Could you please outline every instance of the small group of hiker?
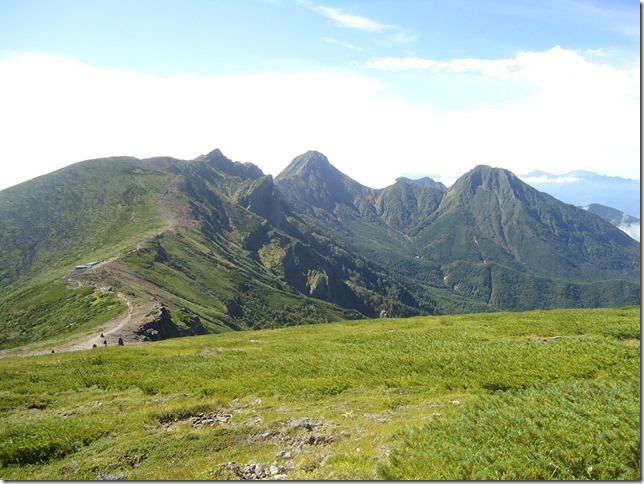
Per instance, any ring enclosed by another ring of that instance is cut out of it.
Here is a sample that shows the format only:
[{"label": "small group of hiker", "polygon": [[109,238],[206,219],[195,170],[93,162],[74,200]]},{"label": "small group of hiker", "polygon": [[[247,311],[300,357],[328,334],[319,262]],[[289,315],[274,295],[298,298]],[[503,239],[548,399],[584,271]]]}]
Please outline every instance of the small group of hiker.
[{"label": "small group of hiker", "polygon": [[[118,346],[124,346],[124,341],[122,337],[119,337],[117,341]],[[103,333],[101,333],[100,337],[103,338],[103,345],[106,346],[108,345],[107,340]],[[98,346],[95,344],[93,344],[92,348],[96,348]]]},{"label": "small group of hiker", "polygon": [[[117,341],[118,346],[124,346],[124,341],[122,337],[119,337]],[[100,337],[103,338],[103,345],[106,346],[108,345],[107,340],[103,333],[102,334],[101,332]],[[97,348],[97,344],[93,344],[92,347],[93,348]],[[55,351],[53,348],[51,351],[52,354],[56,352]]]}]

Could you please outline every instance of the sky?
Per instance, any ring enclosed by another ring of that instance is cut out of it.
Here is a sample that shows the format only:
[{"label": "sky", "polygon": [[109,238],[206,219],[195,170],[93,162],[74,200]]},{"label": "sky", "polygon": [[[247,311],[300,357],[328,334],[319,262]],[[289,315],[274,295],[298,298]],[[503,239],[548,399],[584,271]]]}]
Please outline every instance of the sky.
[{"label": "sky", "polygon": [[579,169],[640,180],[640,3],[633,0],[305,0],[0,0],[0,190],[82,160],[108,156],[129,155],[141,158],[164,155],[189,160],[218,148],[232,160],[255,163],[267,174],[278,175],[292,159],[310,149],[324,153],[334,166],[361,184],[382,189],[403,175],[412,178],[428,176],[448,184],[480,163],[505,168],[519,175],[538,170],[559,174]]}]

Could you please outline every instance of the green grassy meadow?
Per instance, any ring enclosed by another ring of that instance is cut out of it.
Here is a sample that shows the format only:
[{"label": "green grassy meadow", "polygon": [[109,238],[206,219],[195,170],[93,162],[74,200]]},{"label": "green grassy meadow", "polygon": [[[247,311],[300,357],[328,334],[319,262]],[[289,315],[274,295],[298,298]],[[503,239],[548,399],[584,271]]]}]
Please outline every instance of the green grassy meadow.
[{"label": "green grassy meadow", "polygon": [[73,289],[59,282],[52,282],[32,286],[0,300],[0,350],[11,348],[16,349],[28,344],[41,342],[45,345],[51,345],[82,334],[86,334],[123,313],[128,307],[114,292],[105,292],[90,286]]},{"label": "green grassy meadow", "polygon": [[581,309],[366,320],[189,337],[158,342],[28,357],[0,358],[0,479],[93,480],[105,476],[137,480],[240,479],[252,463],[259,477],[297,479],[640,479],[640,307],[612,309]]}]

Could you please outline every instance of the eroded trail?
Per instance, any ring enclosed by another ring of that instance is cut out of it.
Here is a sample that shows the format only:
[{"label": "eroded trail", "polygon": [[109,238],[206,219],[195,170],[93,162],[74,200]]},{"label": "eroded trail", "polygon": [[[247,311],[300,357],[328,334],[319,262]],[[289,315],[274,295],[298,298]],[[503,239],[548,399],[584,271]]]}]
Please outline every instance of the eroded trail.
[{"label": "eroded trail", "polygon": [[182,177],[174,176],[167,182],[164,193],[157,203],[158,212],[163,222],[157,230],[147,234],[133,248],[98,262],[90,267],[73,270],[59,280],[75,290],[89,284],[100,290],[110,290],[100,274],[115,275],[117,279],[126,281],[134,279],[140,284],[152,290],[153,296],[149,300],[120,292],[115,293],[127,304],[126,314],[107,322],[98,328],[90,337],[86,331],[84,335],[78,335],[60,343],[42,349],[0,350],[0,357],[11,356],[30,356],[51,353],[85,350],[104,346],[117,345],[120,337],[127,344],[134,344],[142,342],[136,331],[145,322],[146,316],[159,306],[154,301],[160,288],[152,287],[136,275],[125,268],[120,262],[125,257],[142,249],[157,237],[180,226],[191,226],[195,224],[188,204],[175,196],[179,189]]},{"label": "eroded trail", "polygon": [[55,348],[55,351],[75,351],[85,349],[91,349],[93,345],[100,346],[105,346],[104,342],[116,344],[124,328],[130,325],[135,307],[132,299],[121,293],[116,293],[127,305],[127,312],[123,317],[110,321],[104,326],[99,334],[87,340],[58,348]]},{"label": "eroded trail", "polygon": [[126,303],[128,308],[126,314],[120,318],[115,319],[107,323],[97,330],[97,334],[89,339],[76,343],[63,346],[59,348],[54,348],[55,351],[74,351],[88,349],[92,349],[94,344],[98,347],[118,344],[119,337],[127,344],[140,343],[141,341],[136,338],[135,330],[142,324],[145,316],[156,305],[151,302],[143,304],[133,298],[122,293],[116,293]]},{"label": "eroded trail", "polygon": [[141,325],[146,314],[154,307],[154,303],[140,304],[133,297],[120,293],[116,294],[127,304],[127,311],[122,317],[114,319],[97,328],[94,335],[88,338],[87,335],[81,340],[71,343],[65,343],[61,345],[52,345],[49,349],[35,350],[22,350],[18,353],[14,353],[10,356],[30,356],[51,353],[52,349],[55,353],[93,349],[94,345],[98,347],[117,345],[120,337],[127,344],[136,344],[141,342],[136,337],[135,331],[137,327]]}]

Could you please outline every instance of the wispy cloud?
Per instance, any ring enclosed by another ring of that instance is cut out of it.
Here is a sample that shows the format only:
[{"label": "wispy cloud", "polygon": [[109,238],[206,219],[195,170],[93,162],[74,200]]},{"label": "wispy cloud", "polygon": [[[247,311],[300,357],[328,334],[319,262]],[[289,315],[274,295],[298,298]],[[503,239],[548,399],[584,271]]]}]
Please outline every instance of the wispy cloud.
[{"label": "wispy cloud", "polygon": [[311,9],[321,14],[336,23],[336,25],[343,27],[368,32],[383,32],[394,28],[394,26],[382,23],[366,17],[348,13],[338,8],[329,7],[312,3],[307,4]]},{"label": "wispy cloud", "polygon": [[602,58],[607,58],[610,56],[609,52],[605,49],[587,49],[583,51],[584,55],[589,56],[587,57]]},{"label": "wispy cloud", "polygon": [[338,40],[338,39],[328,37],[323,39],[327,43],[340,45],[348,49],[361,52],[362,51],[364,51],[364,49],[360,47],[350,43]]},{"label": "wispy cloud", "polygon": [[440,63],[437,61],[430,59],[418,57],[386,57],[369,60],[366,64],[367,67],[372,69],[384,71],[419,71],[430,70],[437,67]]},{"label": "wispy cloud", "polygon": [[[410,33],[400,26],[394,24],[390,24],[375,20],[369,17],[348,12],[339,8],[331,7],[314,3],[308,0],[298,0],[299,4],[304,6],[334,22],[337,26],[373,34],[380,34],[382,37],[380,43],[399,44],[410,43],[416,41],[417,36]],[[346,47],[351,48],[347,45]]]},{"label": "wispy cloud", "polygon": [[[581,100],[586,96],[585,103],[597,97],[593,91],[598,88],[609,88],[618,96],[639,99],[639,72],[637,66],[624,68],[598,63],[588,59],[581,53],[557,46],[542,52],[518,52],[516,56],[511,58],[493,59],[463,58],[444,60],[438,60],[420,57],[386,57],[372,59],[366,63],[366,67],[382,71],[421,71],[453,73],[477,73],[506,81],[525,82],[538,86],[551,93]],[[597,55],[588,55],[591,59]]]},{"label": "wispy cloud", "polygon": [[601,2],[585,0],[576,0],[568,5],[571,12],[578,16],[583,16],[594,21],[603,26],[604,29],[610,30],[629,39],[640,39],[640,24],[639,17],[634,9],[633,3],[629,2]]},{"label": "wispy cloud", "polygon": [[388,40],[396,44],[402,44],[414,42],[416,41],[418,37],[403,30],[397,27],[397,31],[389,33],[386,36]]},{"label": "wispy cloud", "polygon": [[640,241],[640,237],[641,227],[640,222],[629,224],[621,224],[617,227],[628,235],[635,240]]}]

